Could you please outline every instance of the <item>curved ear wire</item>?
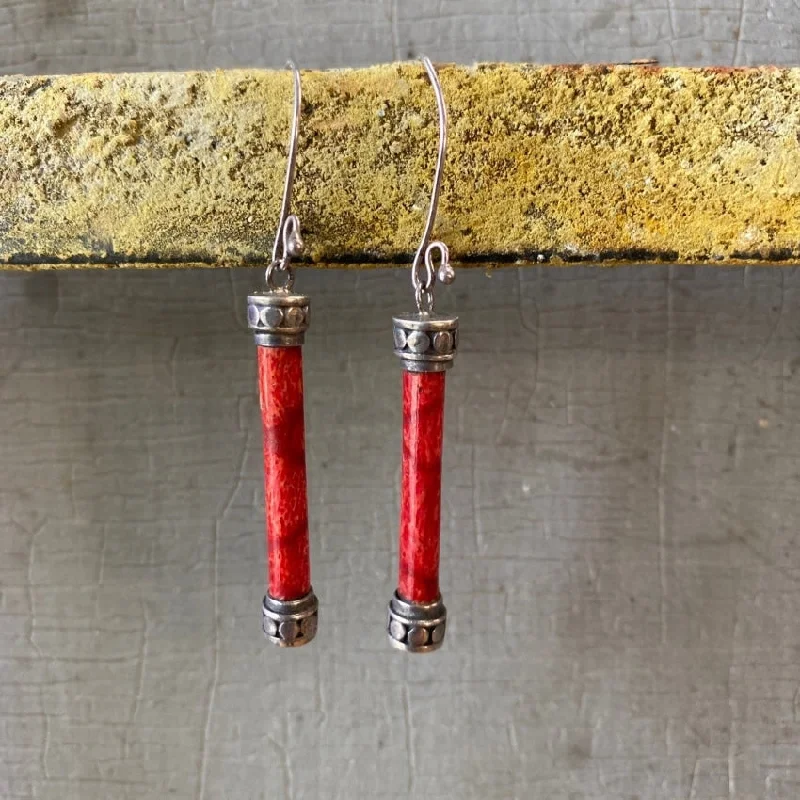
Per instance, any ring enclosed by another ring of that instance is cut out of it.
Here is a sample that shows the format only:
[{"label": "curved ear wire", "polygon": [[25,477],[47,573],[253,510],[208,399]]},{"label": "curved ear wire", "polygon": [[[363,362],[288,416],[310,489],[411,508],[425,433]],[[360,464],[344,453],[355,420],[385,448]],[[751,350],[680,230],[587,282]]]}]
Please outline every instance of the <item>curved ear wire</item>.
[{"label": "curved ear wire", "polygon": [[439,141],[437,161],[434,176],[432,193],[425,227],[422,239],[414,260],[415,266],[420,261],[429,242],[438,208],[444,164],[446,158],[448,135],[448,122],[446,106],[438,75],[431,61],[427,56],[423,56],[421,60],[427,73],[435,94],[437,104],[439,121]]},{"label": "curved ear wire", "polygon": [[[289,61],[287,65],[293,72],[294,96],[292,120],[288,148],[288,159],[279,219],[272,254],[272,260],[266,270],[265,277],[268,289],[272,291],[291,291],[294,284],[294,272],[291,266],[291,259],[302,254],[304,245],[300,232],[300,223],[298,217],[290,212],[296,169],[299,123],[302,107],[301,78],[298,70],[293,62]],[[275,279],[278,272],[283,273],[284,277],[282,285]]]},{"label": "curved ear wire", "polygon": [[438,277],[441,282],[449,284],[455,279],[455,274],[449,260],[449,250],[443,242],[430,242],[437,213],[447,149],[448,133],[448,119],[446,105],[438,75],[428,56],[422,56],[422,61],[435,94],[437,104],[439,123],[439,145],[430,203],[422,238],[412,264],[412,282],[419,312],[432,312],[434,307],[434,287],[436,276],[433,269],[433,252],[438,251],[440,258]]},{"label": "curved ear wire", "polygon": [[[294,82],[294,97],[292,121],[288,149],[288,161],[278,226],[273,248],[272,261],[277,262],[297,254],[290,252],[284,245],[284,240],[289,238],[284,233],[284,229],[287,225],[294,184],[296,169],[299,121],[301,115],[302,99],[300,73],[293,62],[289,61],[286,66],[292,70]],[[294,224],[295,230],[299,232],[299,224]]]}]

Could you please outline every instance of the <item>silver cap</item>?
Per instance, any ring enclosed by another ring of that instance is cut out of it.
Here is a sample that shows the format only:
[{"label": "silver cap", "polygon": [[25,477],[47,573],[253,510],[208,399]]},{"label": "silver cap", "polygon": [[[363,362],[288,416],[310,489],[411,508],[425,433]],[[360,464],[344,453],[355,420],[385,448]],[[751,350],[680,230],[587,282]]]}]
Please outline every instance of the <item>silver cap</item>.
[{"label": "silver cap", "polygon": [[404,370],[415,372],[434,372],[443,371],[451,367],[458,348],[458,317],[424,312],[411,312],[393,317],[394,353],[402,359]]},{"label": "silver cap", "polygon": [[406,601],[395,591],[388,608],[388,633],[390,644],[397,649],[415,653],[431,652],[441,647],[446,631],[446,609],[440,596],[434,603],[418,603]]},{"label": "silver cap", "polygon": [[281,647],[298,647],[306,644],[313,639],[317,631],[318,613],[318,601],[312,589],[308,594],[297,600],[279,600],[267,594],[263,601],[263,618],[262,627],[267,640]]},{"label": "silver cap", "polygon": [[247,318],[249,327],[254,332],[256,345],[271,347],[296,346],[303,344],[305,331],[309,328],[310,301],[307,296],[291,294],[284,291],[277,290],[252,294],[248,298]]}]

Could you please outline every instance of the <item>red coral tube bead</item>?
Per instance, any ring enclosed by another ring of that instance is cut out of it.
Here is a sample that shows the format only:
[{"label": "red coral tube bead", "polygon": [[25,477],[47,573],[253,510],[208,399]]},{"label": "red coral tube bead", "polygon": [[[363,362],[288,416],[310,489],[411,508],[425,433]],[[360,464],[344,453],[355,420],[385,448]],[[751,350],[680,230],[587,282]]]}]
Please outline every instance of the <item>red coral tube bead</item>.
[{"label": "red coral tube bead", "polygon": [[248,297],[248,323],[255,334],[258,356],[258,383],[263,432],[264,478],[266,515],[266,539],[268,591],[263,600],[263,630],[268,640],[280,646],[293,647],[307,643],[314,637],[317,627],[318,603],[311,586],[304,419],[302,343],[308,324],[309,298],[282,291],[271,291]]},{"label": "red coral tube bead", "polygon": [[398,593],[403,599],[417,603],[431,603],[439,598],[440,513],[445,379],[445,372],[421,373],[403,371],[403,434],[402,485],[400,503],[400,532]]},{"label": "red coral tube bead", "polygon": [[388,634],[392,647],[409,652],[429,652],[441,646],[446,631],[446,611],[440,594],[439,579],[442,459],[445,388],[445,370],[452,365],[458,343],[458,318],[419,312],[394,318],[395,353],[403,360],[403,443],[399,546],[399,576],[397,589],[389,605]]},{"label": "red coral tube bead", "polygon": [[311,588],[305,452],[302,352],[300,347],[258,347],[258,363],[260,402],[262,416],[266,518],[266,548],[268,556],[268,590],[272,597],[281,600],[296,600],[307,594]]}]

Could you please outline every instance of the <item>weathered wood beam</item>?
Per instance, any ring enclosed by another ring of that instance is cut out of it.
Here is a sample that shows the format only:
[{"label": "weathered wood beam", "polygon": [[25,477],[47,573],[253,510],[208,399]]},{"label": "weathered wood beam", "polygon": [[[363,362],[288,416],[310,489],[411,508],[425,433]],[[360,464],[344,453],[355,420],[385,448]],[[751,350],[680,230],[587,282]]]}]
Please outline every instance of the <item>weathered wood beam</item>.
[{"label": "weathered wood beam", "polygon": [[[465,263],[677,262],[800,263],[800,70],[771,68],[736,70],[628,66],[536,67],[520,65],[483,65],[475,67],[441,66],[440,73],[451,116],[451,143],[436,233],[450,244],[454,258]],[[283,177],[291,93],[290,73],[247,71],[0,78],[0,265],[15,268],[109,265],[161,266],[224,265],[267,261],[271,249]],[[437,133],[434,98],[421,66],[409,63],[349,71],[303,73],[304,103],[295,206],[303,223],[309,261],[321,265],[406,264],[420,236],[429,196]]]}]

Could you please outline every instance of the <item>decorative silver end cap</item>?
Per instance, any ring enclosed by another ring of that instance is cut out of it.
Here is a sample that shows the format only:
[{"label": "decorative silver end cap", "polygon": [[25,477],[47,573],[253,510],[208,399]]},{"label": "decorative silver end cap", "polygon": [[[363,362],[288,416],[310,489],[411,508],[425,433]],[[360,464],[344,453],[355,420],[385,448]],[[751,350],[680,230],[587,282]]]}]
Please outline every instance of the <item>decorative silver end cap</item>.
[{"label": "decorative silver end cap", "polygon": [[276,599],[267,594],[263,601],[263,630],[267,640],[281,647],[298,647],[309,643],[316,635],[318,619],[318,601],[312,589],[307,595],[297,600],[286,601]]},{"label": "decorative silver end cap", "polygon": [[291,294],[280,290],[256,293],[248,296],[247,316],[249,328],[254,332],[256,344],[261,346],[272,347],[295,346],[302,345],[304,341],[304,335],[309,326],[310,308],[310,301],[307,296]]},{"label": "decorative silver end cap", "polygon": [[404,370],[415,372],[438,372],[451,368],[458,346],[458,317],[424,312],[413,312],[393,317],[394,353],[402,359]]},{"label": "decorative silver end cap", "polygon": [[441,647],[446,631],[446,609],[440,596],[434,603],[415,603],[406,601],[395,591],[388,608],[388,633],[390,644],[397,649],[414,653],[431,652]]}]

